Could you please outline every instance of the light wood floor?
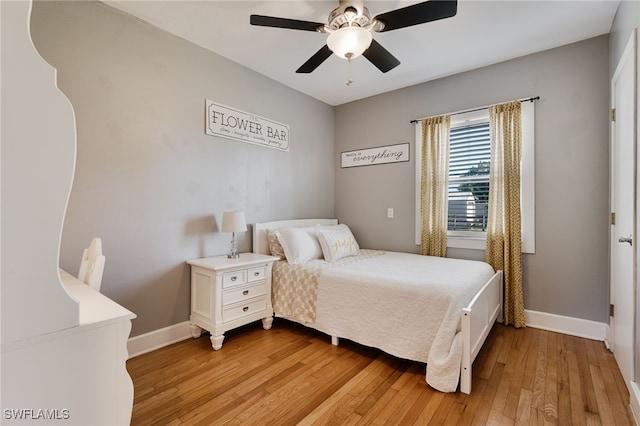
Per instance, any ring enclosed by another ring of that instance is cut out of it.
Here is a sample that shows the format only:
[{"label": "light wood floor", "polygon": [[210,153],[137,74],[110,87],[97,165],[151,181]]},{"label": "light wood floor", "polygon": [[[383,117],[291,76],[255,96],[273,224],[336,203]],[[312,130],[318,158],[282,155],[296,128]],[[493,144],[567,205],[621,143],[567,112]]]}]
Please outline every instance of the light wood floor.
[{"label": "light wood floor", "polygon": [[134,383],[135,392],[132,425],[208,425],[231,424],[284,425],[304,424],[481,425],[633,425],[628,393],[612,354],[606,350],[603,343],[531,328],[517,329],[496,324],[474,364],[472,393],[468,396],[460,393],[446,394],[432,390],[424,381],[425,364],[397,359],[379,351],[342,340],[339,347],[331,346],[329,336],[277,318],[271,331],[262,330],[260,322],[228,332],[222,350],[213,352],[208,336],[187,340],[129,360],[127,366]]}]

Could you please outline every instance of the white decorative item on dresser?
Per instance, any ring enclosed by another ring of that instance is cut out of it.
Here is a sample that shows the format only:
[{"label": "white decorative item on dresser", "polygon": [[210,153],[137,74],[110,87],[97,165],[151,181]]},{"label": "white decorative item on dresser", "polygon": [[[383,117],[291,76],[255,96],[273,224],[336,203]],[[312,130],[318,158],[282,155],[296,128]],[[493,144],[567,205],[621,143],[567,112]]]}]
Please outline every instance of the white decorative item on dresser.
[{"label": "white decorative item on dresser", "polygon": [[78,275],[78,279],[98,291],[100,291],[101,283],[105,265],[105,257],[102,252],[102,247],[101,238],[93,238],[88,248],[84,249]]},{"label": "white decorative item on dresser", "polygon": [[213,349],[217,350],[221,349],[225,332],[257,320],[262,319],[264,330],[270,330],[273,319],[273,310],[271,300],[271,286],[272,264],[278,257],[252,253],[244,253],[235,259],[230,259],[226,256],[222,256],[190,260],[186,262],[191,266],[191,309],[190,322],[192,336],[196,338],[200,336],[202,329],[209,331]]}]

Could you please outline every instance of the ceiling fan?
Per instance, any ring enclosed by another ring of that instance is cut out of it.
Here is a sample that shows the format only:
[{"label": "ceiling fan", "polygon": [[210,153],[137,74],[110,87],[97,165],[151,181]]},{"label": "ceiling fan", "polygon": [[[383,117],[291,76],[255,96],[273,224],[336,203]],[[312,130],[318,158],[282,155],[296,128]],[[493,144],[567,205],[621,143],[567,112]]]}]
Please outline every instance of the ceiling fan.
[{"label": "ceiling fan", "polygon": [[333,10],[329,15],[327,24],[284,18],[259,15],[250,15],[250,25],[328,33],[327,44],[319,50],[298,69],[295,73],[311,73],[333,53],[349,61],[361,55],[365,57],[382,72],[386,73],[400,64],[399,60],[372,38],[372,31],[379,32],[385,32],[451,17],[457,13],[457,0],[434,0],[426,1],[402,8],[380,14],[372,18],[368,10],[364,5],[364,0],[339,0],[339,7]]}]

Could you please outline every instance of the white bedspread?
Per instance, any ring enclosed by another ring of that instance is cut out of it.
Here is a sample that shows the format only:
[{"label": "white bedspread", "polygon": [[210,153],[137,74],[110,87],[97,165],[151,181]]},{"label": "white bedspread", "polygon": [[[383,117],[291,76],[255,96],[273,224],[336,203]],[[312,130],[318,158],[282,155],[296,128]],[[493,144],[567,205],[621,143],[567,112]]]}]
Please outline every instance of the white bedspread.
[{"label": "white bedspread", "polygon": [[365,345],[375,347],[398,357],[427,363],[426,381],[434,388],[444,392],[452,392],[456,390],[459,378],[462,352],[462,338],[460,334],[461,309],[466,306],[481,287],[495,273],[490,265],[483,262],[424,256],[412,254],[390,252],[381,256],[337,268],[323,270],[319,277],[316,307],[316,328],[331,335],[349,339]]}]

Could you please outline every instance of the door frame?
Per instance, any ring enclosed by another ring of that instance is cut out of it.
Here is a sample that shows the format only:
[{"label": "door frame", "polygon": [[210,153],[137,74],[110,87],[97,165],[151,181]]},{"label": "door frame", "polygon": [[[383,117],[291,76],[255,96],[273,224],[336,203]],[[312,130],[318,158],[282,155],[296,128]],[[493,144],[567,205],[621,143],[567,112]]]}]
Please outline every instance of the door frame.
[{"label": "door frame", "polygon": [[[632,180],[634,185],[632,206],[633,212],[632,234],[636,244],[633,245],[633,268],[632,275],[634,326],[632,333],[634,341],[631,348],[631,375],[629,382],[625,381],[630,393],[630,405],[636,419],[640,416],[640,388],[638,381],[640,374],[640,317],[637,313],[640,305],[640,296],[638,292],[638,265],[640,261],[640,252],[637,248],[638,241],[638,227],[637,214],[640,209],[640,197],[638,193],[640,186],[640,177],[638,173],[638,165],[640,161],[640,153],[638,149],[638,117],[640,102],[638,95],[638,32],[635,28],[631,34],[610,81],[610,93],[611,109],[615,108],[616,104],[614,88],[614,83],[627,61],[631,60],[633,68],[633,111],[632,146],[634,159]],[[615,123],[612,119],[610,130],[610,211],[615,213],[615,194],[614,190],[615,176]],[[610,226],[610,246],[609,250],[610,280],[610,303],[614,303],[621,296],[615,294],[613,282],[614,250],[614,245],[618,244],[618,233],[613,226]],[[615,332],[615,317],[609,317],[610,323],[608,334],[608,343],[612,345]]]}]

